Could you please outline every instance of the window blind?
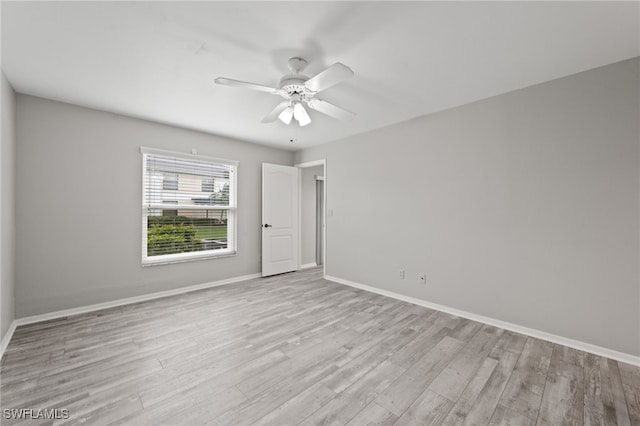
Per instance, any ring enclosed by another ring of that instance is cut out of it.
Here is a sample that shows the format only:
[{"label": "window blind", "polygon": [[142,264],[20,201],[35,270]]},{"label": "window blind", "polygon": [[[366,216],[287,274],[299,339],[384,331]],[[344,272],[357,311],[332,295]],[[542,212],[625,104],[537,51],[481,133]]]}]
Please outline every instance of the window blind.
[{"label": "window blind", "polygon": [[236,181],[237,162],[168,152],[143,149],[143,263],[161,263],[188,260],[219,255],[235,253]]}]

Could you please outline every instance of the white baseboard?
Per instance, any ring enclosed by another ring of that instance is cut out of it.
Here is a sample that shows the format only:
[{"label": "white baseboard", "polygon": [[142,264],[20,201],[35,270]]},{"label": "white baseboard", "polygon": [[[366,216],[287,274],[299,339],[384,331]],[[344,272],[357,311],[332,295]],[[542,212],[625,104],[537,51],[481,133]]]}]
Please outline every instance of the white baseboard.
[{"label": "white baseboard", "polygon": [[300,266],[300,270],[310,269],[312,268],[316,268],[317,266],[316,262],[312,262],[312,263],[303,264]]},{"label": "white baseboard", "polygon": [[44,314],[32,316],[16,319],[14,322],[17,326],[30,324],[80,314],[146,301],[190,292],[239,282],[261,277],[260,273],[236,277],[174,289],[127,298],[96,304],[52,312]]},{"label": "white baseboard", "polygon": [[542,331],[499,320],[468,312],[404,295],[339,278],[328,275],[324,279],[338,283],[385,296],[410,303],[489,325],[525,335],[569,347],[636,366],[640,366],[640,356],[624,353],[584,342],[556,335]]},{"label": "white baseboard", "polygon": [[17,325],[17,324],[16,320],[13,320],[7,332],[0,342],[0,359],[1,359],[16,329]]}]

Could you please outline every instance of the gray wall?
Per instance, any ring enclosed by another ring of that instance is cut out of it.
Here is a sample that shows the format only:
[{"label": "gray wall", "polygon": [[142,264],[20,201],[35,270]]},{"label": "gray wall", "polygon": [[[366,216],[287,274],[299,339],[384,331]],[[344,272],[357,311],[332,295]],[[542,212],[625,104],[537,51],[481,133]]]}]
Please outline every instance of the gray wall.
[{"label": "gray wall", "polygon": [[15,132],[14,126],[15,120],[15,94],[5,75],[1,72],[1,121],[0,166],[0,185],[1,189],[0,212],[0,238],[1,242],[0,277],[0,340],[4,337],[15,317],[14,295],[15,289],[14,257],[15,245],[15,194],[14,190]]},{"label": "gray wall", "polygon": [[301,253],[301,261],[302,265],[316,262],[316,183],[315,176],[324,176],[324,166],[314,166],[316,167],[305,168],[301,169]]},{"label": "gray wall", "polygon": [[[296,163],[327,158],[328,187],[327,216],[327,271],[330,275],[631,354],[640,355],[639,280],[639,62],[637,58],[510,93],[296,153]],[[416,283],[419,272],[427,272],[427,286]],[[399,280],[397,270],[406,269],[406,280]]]},{"label": "gray wall", "polygon": [[[292,165],[293,153],[70,105],[19,94],[17,98],[17,211],[16,316],[23,317],[260,272],[261,236],[261,162]],[[232,257],[141,268],[141,146],[185,152],[194,148],[202,155],[238,160],[238,255]]]}]

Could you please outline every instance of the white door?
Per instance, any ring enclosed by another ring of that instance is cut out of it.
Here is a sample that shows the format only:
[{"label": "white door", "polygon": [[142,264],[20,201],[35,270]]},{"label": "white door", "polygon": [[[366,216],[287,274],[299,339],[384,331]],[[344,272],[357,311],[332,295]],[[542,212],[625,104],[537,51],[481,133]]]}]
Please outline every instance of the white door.
[{"label": "white door", "polygon": [[262,178],[262,277],[297,270],[298,262],[298,168],[286,166],[263,163]]}]

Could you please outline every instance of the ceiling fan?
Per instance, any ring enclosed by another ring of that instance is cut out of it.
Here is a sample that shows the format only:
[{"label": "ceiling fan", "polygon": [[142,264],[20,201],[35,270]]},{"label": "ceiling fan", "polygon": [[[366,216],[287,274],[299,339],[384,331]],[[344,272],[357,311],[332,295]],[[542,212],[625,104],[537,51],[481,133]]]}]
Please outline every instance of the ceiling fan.
[{"label": "ceiling fan", "polygon": [[215,83],[261,91],[281,96],[285,100],[276,106],[261,122],[270,123],[278,119],[287,125],[291,123],[293,117],[302,127],[307,125],[312,121],[303,104],[312,109],[339,120],[349,120],[356,114],[316,97],[316,94],[345,80],[354,74],[350,68],[339,62],[332,65],[311,78],[301,73],[307,65],[307,61],[299,57],[289,58],[288,64],[291,74],[285,75],[280,81],[278,88],[221,77],[214,79]]}]

